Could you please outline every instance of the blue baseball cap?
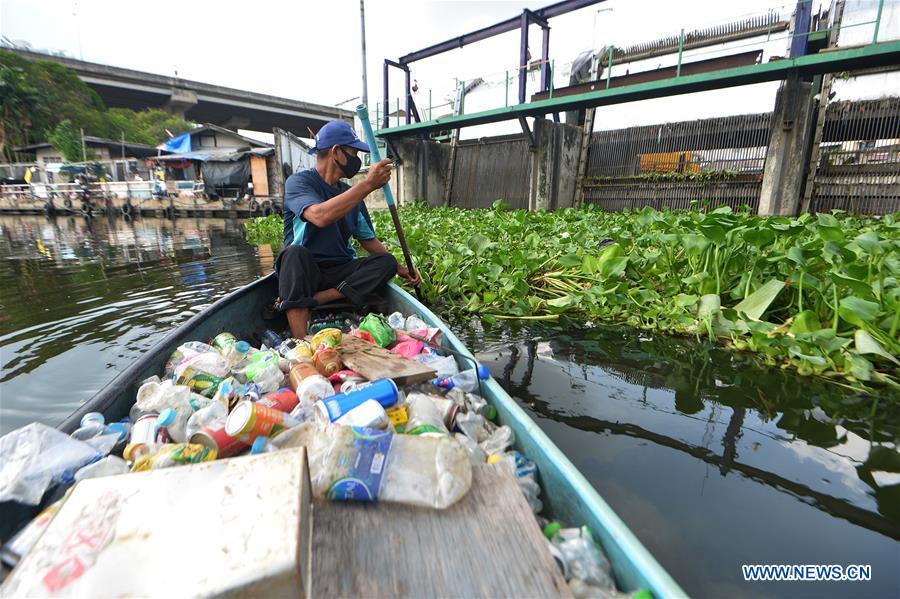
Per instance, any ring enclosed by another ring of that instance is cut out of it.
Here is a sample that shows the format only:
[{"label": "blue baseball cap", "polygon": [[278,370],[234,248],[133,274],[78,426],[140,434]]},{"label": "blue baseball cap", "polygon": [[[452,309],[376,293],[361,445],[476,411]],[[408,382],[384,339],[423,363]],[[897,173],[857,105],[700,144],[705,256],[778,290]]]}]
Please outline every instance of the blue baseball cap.
[{"label": "blue baseball cap", "polygon": [[364,152],[370,152],[369,146],[359,138],[354,130],[347,122],[340,120],[334,120],[327,123],[316,133],[315,140],[315,146],[309,150],[310,155],[324,149],[329,149],[335,145],[347,146],[352,147]]}]

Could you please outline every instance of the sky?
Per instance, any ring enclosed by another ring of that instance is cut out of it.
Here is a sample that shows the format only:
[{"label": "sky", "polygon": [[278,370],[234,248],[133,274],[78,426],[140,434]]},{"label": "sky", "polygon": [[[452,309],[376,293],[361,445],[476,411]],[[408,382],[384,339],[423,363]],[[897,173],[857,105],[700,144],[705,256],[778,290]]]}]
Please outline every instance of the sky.
[{"label": "sky", "polygon": [[[362,93],[359,0],[308,1],[158,0],[148,3],[129,0],[0,0],[0,35],[16,42],[25,41],[36,50],[62,51],[73,58],[178,77],[316,103],[354,108]],[[551,20],[550,55],[554,61],[556,86],[566,85],[570,63],[580,52],[610,44],[624,46],[696,29],[775,11],[787,20],[795,3],[766,0],[672,2],[667,0],[610,0]],[[394,58],[519,14],[523,8],[536,9],[552,2],[365,0],[369,105],[373,107],[382,98],[382,67],[384,58]],[[430,89],[432,106],[443,104],[453,95],[456,79],[485,78],[489,83],[466,98],[467,111],[503,105],[505,71],[516,69],[520,34],[516,31],[413,64],[413,76],[418,83],[417,104],[427,110]],[[771,110],[777,82],[732,89],[605,108],[598,115],[597,129]],[[880,39],[900,38],[900,0],[885,0],[885,22]],[[848,0],[845,24],[870,19],[878,0]],[[871,24],[842,31],[841,44],[871,36]],[[787,42],[781,37],[764,44],[765,57],[786,54]],[[402,74],[394,69],[390,81],[392,111],[402,88]],[[878,95],[890,81],[883,78],[853,93]],[[532,26],[529,39],[534,58],[540,55],[540,27]],[[467,136],[499,132],[474,128]],[[715,55],[708,50],[696,51],[697,59]],[[510,99],[517,95],[511,74]],[[535,91],[536,79],[529,83],[529,93]],[[665,60],[639,68],[656,68]],[[450,110],[438,107],[434,115]]]}]

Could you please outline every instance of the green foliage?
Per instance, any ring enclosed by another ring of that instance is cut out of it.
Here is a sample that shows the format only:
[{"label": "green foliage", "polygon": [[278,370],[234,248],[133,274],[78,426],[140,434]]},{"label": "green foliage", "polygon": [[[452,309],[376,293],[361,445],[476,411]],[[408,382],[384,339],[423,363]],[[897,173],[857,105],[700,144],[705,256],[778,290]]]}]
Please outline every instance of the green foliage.
[{"label": "green foliage", "polygon": [[94,153],[92,149],[88,148],[83,148],[81,141],[81,132],[74,126],[70,120],[66,119],[59,123],[48,136],[48,141],[57,149],[61,152],[65,160],[71,162],[93,159]]},{"label": "green foliage", "polygon": [[[137,112],[129,109],[107,109],[97,93],[80,80],[74,71],[52,61],[28,61],[9,51],[0,50],[0,151],[8,158],[12,158],[11,147],[46,141],[63,121],[68,121],[75,131],[82,129],[88,135],[117,140],[124,136],[126,141],[155,145],[169,138],[164,129],[177,133],[189,129],[193,124],[156,109]],[[80,148],[77,159],[81,160]]]},{"label": "green foliage", "polygon": [[0,158],[11,159],[12,153],[10,147],[17,144],[24,143],[31,125],[30,114],[30,107],[39,101],[38,91],[28,81],[25,70],[17,66],[10,66],[0,63]]},{"label": "green foliage", "polygon": [[277,214],[273,214],[268,216],[255,218],[248,221],[244,224],[248,242],[255,245],[268,244],[275,246],[280,246],[283,242],[283,220],[281,216]]},{"label": "green foliage", "polygon": [[[723,207],[708,212],[643,210],[610,214],[590,207],[552,212],[490,209],[467,210],[406,205],[401,208],[401,218],[411,251],[422,274],[425,296],[448,313],[475,313],[493,318],[552,318],[563,314],[663,332],[710,336],[735,349],[752,351],[768,364],[795,368],[802,374],[841,379],[856,387],[877,383],[898,387],[895,358],[900,352],[900,214],[870,219],[837,214],[803,215],[799,217],[761,217]],[[372,214],[378,231],[395,254],[401,256],[388,211]],[[282,232],[279,218],[270,216],[256,231],[260,238],[280,243]]]}]

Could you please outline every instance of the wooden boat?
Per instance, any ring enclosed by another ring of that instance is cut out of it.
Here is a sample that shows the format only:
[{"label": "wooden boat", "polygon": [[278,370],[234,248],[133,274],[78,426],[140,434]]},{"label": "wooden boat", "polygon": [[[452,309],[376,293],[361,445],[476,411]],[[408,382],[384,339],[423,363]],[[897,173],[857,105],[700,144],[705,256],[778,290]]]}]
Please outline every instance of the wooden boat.
[{"label": "wooden boat", "polygon": [[[510,426],[516,435],[516,447],[538,466],[545,514],[573,525],[588,525],[607,553],[620,588],[632,592],[645,587],[658,597],[680,597],[686,594],[659,564],[571,462],[495,380],[490,379],[481,386],[484,397],[496,407],[500,423]],[[263,319],[264,310],[277,294],[276,280],[272,274],[230,293],[168,334],[141,358],[117,376],[92,399],[69,416],[58,428],[69,434],[78,427],[81,417],[88,412],[101,412],[111,421],[127,416],[141,381],[162,371],[167,358],[178,345],[191,340],[206,340],[225,330],[233,332],[240,338],[252,339],[271,324]],[[442,320],[402,289],[392,284],[387,293],[387,310],[418,314],[431,326],[442,329],[444,346],[468,356],[472,355]],[[36,511],[0,503],[0,514],[7,525],[23,525]],[[457,358],[462,369],[472,367],[463,360]]]}]

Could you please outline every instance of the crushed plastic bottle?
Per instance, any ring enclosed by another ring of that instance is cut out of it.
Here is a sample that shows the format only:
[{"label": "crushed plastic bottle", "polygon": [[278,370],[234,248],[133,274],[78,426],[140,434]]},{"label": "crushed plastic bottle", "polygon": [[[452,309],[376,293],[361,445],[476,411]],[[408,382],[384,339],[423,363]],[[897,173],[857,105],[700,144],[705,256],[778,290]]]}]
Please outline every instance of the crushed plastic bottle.
[{"label": "crushed plastic bottle", "polygon": [[472,482],[472,472],[467,450],[451,436],[427,437],[396,434],[380,430],[339,426],[328,426],[314,431],[308,448],[311,479],[315,495],[335,500],[384,501],[442,509],[454,504],[468,492]]},{"label": "crushed plastic bottle", "polygon": [[413,360],[435,370],[437,378],[442,379],[451,377],[459,373],[459,369],[454,356],[441,356],[433,352],[419,354],[413,357]]},{"label": "crushed plastic bottle", "polygon": [[490,373],[485,365],[480,364],[475,368],[469,369],[443,379],[440,378],[434,379],[433,384],[438,387],[448,389],[452,389],[457,388],[463,391],[471,392],[477,389],[479,385],[479,380],[486,380],[490,377]]},{"label": "crushed plastic bottle", "polygon": [[227,406],[221,402],[215,401],[206,407],[199,410],[192,414],[185,425],[185,435],[187,439],[191,439],[194,434],[207,427],[218,428],[213,425],[220,424],[223,426],[227,418],[228,412]]},{"label": "crushed plastic bottle", "polygon": [[74,473],[74,480],[78,481],[86,479],[127,473],[129,469],[127,462],[121,458],[114,456],[108,456],[81,468]]},{"label": "crushed plastic bottle", "polygon": [[403,329],[405,326],[405,318],[401,312],[398,311],[393,313],[388,316],[387,321],[390,326],[395,329]]},{"label": "crushed plastic bottle", "polygon": [[427,329],[428,325],[420,318],[417,315],[413,314],[405,319],[403,327],[406,331],[411,331]]},{"label": "crushed plastic bottle", "polygon": [[505,425],[496,428],[487,439],[479,444],[488,456],[501,454],[515,442],[515,436],[511,428]]},{"label": "crushed plastic bottle", "polygon": [[600,547],[595,543],[589,527],[585,526],[578,528],[562,528],[558,522],[551,522],[544,530],[544,534],[558,551],[562,558],[563,572],[567,582],[574,579],[582,581],[588,585],[605,589],[615,590],[615,585],[610,564]]}]

